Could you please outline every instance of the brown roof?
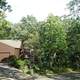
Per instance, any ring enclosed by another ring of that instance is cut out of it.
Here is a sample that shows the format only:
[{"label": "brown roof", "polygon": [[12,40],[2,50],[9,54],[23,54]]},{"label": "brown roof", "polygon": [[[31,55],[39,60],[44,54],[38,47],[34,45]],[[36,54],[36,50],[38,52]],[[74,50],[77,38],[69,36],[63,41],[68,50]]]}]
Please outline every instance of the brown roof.
[{"label": "brown roof", "polygon": [[9,46],[16,48],[21,48],[21,41],[17,40],[0,40],[0,43],[3,43]]}]

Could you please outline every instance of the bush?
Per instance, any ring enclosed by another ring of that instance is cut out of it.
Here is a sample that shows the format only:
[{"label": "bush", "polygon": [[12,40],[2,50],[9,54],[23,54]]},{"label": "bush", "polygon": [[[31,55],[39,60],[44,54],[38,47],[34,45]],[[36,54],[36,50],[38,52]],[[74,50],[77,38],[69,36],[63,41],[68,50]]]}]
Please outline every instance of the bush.
[{"label": "bush", "polygon": [[17,58],[14,56],[10,56],[8,60],[8,64],[11,66],[16,67],[14,68],[19,68],[19,66],[16,61],[17,61]]},{"label": "bush", "polygon": [[8,62],[10,66],[12,66],[19,69],[23,71],[23,73],[27,73],[29,70],[27,65],[27,61],[19,58],[19,59],[14,56],[10,56],[12,57],[9,57],[9,62]]},{"label": "bush", "polygon": [[20,69],[25,73],[27,73],[29,71],[26,60],[19,59],[15,62],[17,62],[17,65],[19,65],[19,69]]}]

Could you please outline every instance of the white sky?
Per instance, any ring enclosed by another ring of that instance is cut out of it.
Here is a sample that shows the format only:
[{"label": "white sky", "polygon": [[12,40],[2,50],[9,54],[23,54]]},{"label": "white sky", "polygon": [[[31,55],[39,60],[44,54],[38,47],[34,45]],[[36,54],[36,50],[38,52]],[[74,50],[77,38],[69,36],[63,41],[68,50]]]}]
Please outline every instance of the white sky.
[{"label": "white sky", "polygon": [[55,15],[61,16],[67,13],[66,9],[66,5],[69,0],[8,0],[6,1],[10,3],[9,4],[13,7],[12,8],[13,11],[7,14],[7,19],[12,22],[14,23],[19,22],[19,19],[20,21],[22,17],[27,15],[31,15],[35,16],[38,20],[43,20],[47,17],[49,13],[53,13]]}]

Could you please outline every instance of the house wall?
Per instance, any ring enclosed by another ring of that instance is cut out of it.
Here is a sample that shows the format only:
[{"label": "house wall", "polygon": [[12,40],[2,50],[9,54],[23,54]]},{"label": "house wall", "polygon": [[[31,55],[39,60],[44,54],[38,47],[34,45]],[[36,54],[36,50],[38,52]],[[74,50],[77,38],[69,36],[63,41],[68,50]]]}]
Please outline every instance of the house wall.
[{"label": "house wall", "polygon": [[4,44],[5,43],[0,43],[0,52],[10,52],[11,55],[15,55],[14,54],[15,49],[9,46]]},{"label": "house wall", "polygon": [[9,56],[16,55],[15,52],[15,48],[9,46],[3,43],[0,43],[0,61],[5,58],[8,58]]},{"label": "house wall", "polygon": [[18,57],[19,57],[20,49],[19,48],[15,48],[15,56]]}]

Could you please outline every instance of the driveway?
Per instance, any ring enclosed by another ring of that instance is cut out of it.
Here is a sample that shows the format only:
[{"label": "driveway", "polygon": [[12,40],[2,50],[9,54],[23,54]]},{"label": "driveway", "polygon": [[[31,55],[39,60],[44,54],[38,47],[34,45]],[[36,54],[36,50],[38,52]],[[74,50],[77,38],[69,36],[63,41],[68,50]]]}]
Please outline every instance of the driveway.
[{"label": "driveway", "polygon": [[55,80],[80,80],[80,72],[76,72],[72,73],[67,73],[54,76],[49,77],[50,79]]},{"label": "driveway", "polygon": [[15,68],[14,68],[2,63],[0,63],[0,80],[31,80],[31,76],[29,75],[25,75],[19,70]]},{"label": "driveway", "polygon": [[29,75],[25,75],[19,70],[18,69],[7,66],[6,64],[0,63],[0,80],[80,80],[80,73],[69,73],[57,75],[53,76],[54,75],[50,76],[46,76],[48,77],[37,75],[39,76],[34,77],[34,79]]}]

